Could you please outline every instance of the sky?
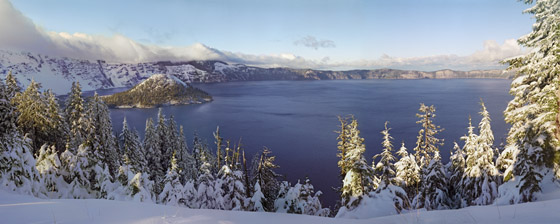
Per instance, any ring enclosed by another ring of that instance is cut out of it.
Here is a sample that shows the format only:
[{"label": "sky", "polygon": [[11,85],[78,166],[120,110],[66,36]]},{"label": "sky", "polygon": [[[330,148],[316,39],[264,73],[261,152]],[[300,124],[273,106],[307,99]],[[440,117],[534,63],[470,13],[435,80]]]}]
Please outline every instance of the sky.
[{"label": "sky", "polygon": [[520,55],[528,51],[515,43],[517,38],[530,32],[534,18],[521,12],[529,6],[515,0],[401,0],[383,1],[337,0],[208,0],[204,1],[178,0],[157,1],[153,0],[122,0],[118,1],[100,0],[0,0],[0,49],[28,51],[58,56],[131,63],[164,60],[180,61],[185,60],[221,60],[232,63],[240,63],[265,67],[284,67],[340,70],[351,69],[390,68],[422,70],[456,69],[465,70],[505,68],[498,62],[503,59]]}]

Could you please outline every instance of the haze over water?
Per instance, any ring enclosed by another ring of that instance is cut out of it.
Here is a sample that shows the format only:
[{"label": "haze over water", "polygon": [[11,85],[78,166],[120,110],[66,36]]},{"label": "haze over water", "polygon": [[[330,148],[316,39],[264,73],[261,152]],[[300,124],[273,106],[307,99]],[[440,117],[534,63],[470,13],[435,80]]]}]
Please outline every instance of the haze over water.
[{"label": "haze over water", "polygon": [[[508,127],[503,120],[503,113],[511,97],[508,93],[511,80],[469,79],[435,80],[343,80],[321,81],[280,81],[236,82],[209,84],[196,84],[196,86],[208,92],[214,97],[214,101],[206,104],[164,107],[163,112],[168,117],[173,115],[178,124],[184,126],[188,146],[192,147],[193,131],[205,139],[211,149],[216,150],[212,133],[219,124],[223,138],[236,143],[241,137],[244,148],[250,157],[265,146],[271,149],[280,168],[276,172],[284,175],[293,184],[309,175],[316,191],[320,190],[324,193],[322,199],[324,206],[333,206],[339,195],[331,189],[341,185],[337,163],[337,135],[334,131],[339,130],[337,116],[353,114],[358,121],[361,137],[365,138],[366,150],[366,158],[371,164],[371,157],[382,150],[380,133],[384,127],[384,122],[389,121],[390,132],[394,139],[395,153],[403,140],[410,153],[415,146],[416,137],[420,127],[416,122],[416,115],[420,103],[436,106],[436,117],[434,123],[445,129],[438,137],[445,139],[445,145],[440,149],[444,162],[448,161],[449,154],[455,140],[462,146],[459,138],[467,132],[468,116],[472,116],[473,125],[477,126],[479,121],[480,99],[484,100],[492,119],[492,125],[497,145],[504,141]],[[137,129],[143,138],[146,118],[151,117],[156,119],[158,109],[110,109],[115,132],[120,132],[125,115],[129,124]],[[104,95],[116,90],[98,91]]]}]

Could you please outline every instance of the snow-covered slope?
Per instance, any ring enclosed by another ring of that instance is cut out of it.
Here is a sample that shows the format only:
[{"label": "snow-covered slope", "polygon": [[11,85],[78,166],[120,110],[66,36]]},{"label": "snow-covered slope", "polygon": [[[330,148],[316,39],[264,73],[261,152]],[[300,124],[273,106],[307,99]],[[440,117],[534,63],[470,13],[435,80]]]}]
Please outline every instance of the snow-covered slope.
[{"label": "snow-covered slope", "polygon": [[209,82],[275,80],[314,80],[337,79],[410,79],[433,78],[510,78],[512,73],[505,73],[500,70],[476,71],[459,71],[445,70],[430,72],[397,70],[393,69],[360,70],[342,71],[325,71],[306,69],[274,68],[264,68],[252,67],[240,64],[229,64],[221,61],[151,62],[133,64],[119,63],[108,63],[102,60],[95,61],[56,57],[33,53],[0,50],[0,78],[3,78],[11,70],[23,85],[27,86],[32,78],[41,83],[44,88],[49,88],[58,94],[68,94],[72,81],[80,81],[83,90],[91,90],[103,88],[124,87],[134,86],[154,74],[171,74],[187,83],[194,82]]},{"label": "snow-covered slope", "polygon": [[456,210],[428,211],[418,211],[405,214],[358,220],[354,219],[330,218],[291,214],[223,211],[217,210],[195,210],[186,208],[135,202],[126,202],[101,199],[65,199],[49,200],[39,199],[0,190],[0,222],[13,224],[22,223],[201,223],[219,223],[230,224],[241,223],[245,224],[254,223],[278,224],[287,223],[323,224],[334,223],[482,223],[558,223],[559,217],[560,199],[505,206],[479,206]]}]

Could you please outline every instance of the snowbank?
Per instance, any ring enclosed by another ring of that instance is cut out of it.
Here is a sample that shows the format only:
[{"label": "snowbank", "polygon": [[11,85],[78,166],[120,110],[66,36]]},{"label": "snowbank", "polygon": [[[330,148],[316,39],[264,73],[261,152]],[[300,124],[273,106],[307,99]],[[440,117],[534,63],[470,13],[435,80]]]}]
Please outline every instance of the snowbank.
[{"label": "snowbank", "polygon": [[558,209],[560,205],[560,199],[556,199],[523,204],[499,206],[494,205],[488,206],[477,206],[456,210],[426,211],[414,211],[404,214],[359,220],[338,218],[326,218],[313,216],[257,212],[239,212],[201,209],[197,210],[179,207],[159,205],[148,203],[115,201],[100,199],[67,199],[47,200],[34,198],[30,196],[20,195],[0,190],[0,215],[3,223],[135,223],[222,223],[226,224],[247,223],[264,223],[268,224],[293,223],[319,224],[340,223],[488,223],[558,223],[560,216]]}]

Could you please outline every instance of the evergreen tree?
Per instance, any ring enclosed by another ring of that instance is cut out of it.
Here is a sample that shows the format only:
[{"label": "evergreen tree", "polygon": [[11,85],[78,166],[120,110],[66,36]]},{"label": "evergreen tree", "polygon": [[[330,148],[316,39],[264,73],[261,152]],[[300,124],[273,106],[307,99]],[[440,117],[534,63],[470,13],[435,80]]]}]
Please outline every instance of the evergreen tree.
[{"label": "evergreen tree", "polygon": [[423,178],[419,193],[413,201],[413,205],[415,205],[415,208],[426,208],[427,210],[442,209],[447,209],[449,204],[449,200],[447,188],[447,183],[446,174],[443,166],[441,162],[441,158],[438,151],[436,150],[433,157],[428,165],[423,172]]},{"label": "evergreen tree", "polygon": [[108,198],[109,193],[113,192],[115,187],[115,185],[113,181],[112,175],[107,164],[102,163],[98,163],[94,165],[95,179],[95,185],[92,187],[97,190],[97,194],[96,198]]},{"label": "evergreen tree", "polygon": [[429,106],[429,107],[422,103],[420,105],[419,111],[416,115],[419,119],[416,123],[421,125],[422,127],[419,132],[417,138],[416,147],[414,148],[417,163],[418,162],[422,168],[423,167],[427,166],[436,151],[439,151],[439,146],[443,146],[443,139],[439,139],[434,136],[443,130],[438,126],[433,123],[433,120],[436,116],[435,112],[436,110],[433,105]]},{"label": "evergreen tree", "polygon": [[12,141],[13,133],[17,131],[16,126],[17,116],[15,112],[15,108],[11,102],[11,98],[7,88],[1,81],[0,84],[0,141],[4,142],[8,141]]},{"label": "evergreen tree", "polygon": [[184,199],[182,203],[187,207],[190,208],[199,208],[200,206],[197,200],[197,196],[198,194],[195,185],[194,180],[190,179],[184,184],[183,191],[183,197]]},{"label": "evergreen tree", "polygon": [[[168,134],[169,144],[169,150],[171,150],[171,152],[170,157],[175,152],[179,152],[180,150],[181,144],[181,140],[178,133],[178,127],[174,119],[175,118],[172,114],[168,120],[167,128],[169,129],[165,132]],[[169,165],[170,163],[172,161],[169,161]]]},{"label": "evergreen tree", "polygon": [[123,126],[121,134],[119,136],[120,145],[122,146],[122,151],[130,160],[130,166],[131,170],[135,173],[142,172],[146,172],[147,163],[145,159],[145,154],[140,142],[137,132],[129,129],[127,122],[125,117],[123,121]]},{"label": "evergreen tree", "polygon": [[154,182],[149,179],[149,175],[145,173],[134,173],[130,168],[130,160],[126,154],[123,157],[123,162],[119,169],[117,178],[120,188],[110,193],[107,198],[112,199],[124,199],[136,201],[141,202],[154,202],[155,197],[153,191]]},{"label": "evergreen tree", "polygon": [[340,159],[338,162],[338,166],[341,170],[341,174],[340,175],[343,180],[345,175],[348,169],[348,164],[344,163],[346,162],[346,154],[349,148],[348,137],[349,139],[349,133],[347,128],[349,123],[347,118],[343,118],[339,116],[338,117],[340,124],[340,131],[336,131],[339,135],[336,139],[340,141],[337,144],[338,151],[337,155]]},{"label": "evergreen tree", "polygon": [[355,208],[360,202],[364,195],[377,188],[377,182],[373,174],[373,167],[368,166],[363,154],[365,151],[364,139],[359,136],[360,132],[358,129],[358,124],[356,119],[352,118],[351,122],[347,125],[348,135],[348,147],[345,153],[345,160],[343,163],[347,165],[347,171],[343,180],[342,193],[342,205],[347,207],[349,210]]},{"label": "evergreen tree", "polygon": [[463,192],[465,200],[469,202],[470,205],[484,205],[491,204],[498,193],[498,189],[497,188],[499,184],[497,181],[498,171],[494,165],[493,159],[495,150],[492,148],[494,138],[491,130],[489,113],[483,103],[481,103],[482,109],[480,113],[483,117],[479,125],[479,136],[475,135],[472,130],[473,129],[469,118],[469,135],[466,139],[465,148],[467,153],[465,163],[465,171],[462,180]]},{"label": "evergreen tree", "polygon": [[322,193],[320,190],[315,193],[314,188],[307,176],[304,185],[299,182],[292,187],[290,187],[288,182],[282,182],[278,197],[275,203],[276,212],[287,213],[301,214],[321,216],[327,216],[330,214],[330,210],[327,208],[322,208],[319,198]]},{"label": "evergreen tree", "polygon": [[463,197],[463,191],[462,180],[464,173],[466,164],[465,159],[465,154],[463,150],[459,146],[455,141],[454,143],[454,147],[450,157],[450,163],[448,169],[450,175],[449,182],[449,192],[450,200],[452,201],[451,206],[453,208],[461,208],[467,206],[467,201]]},{"label": "evergreen tree", "polygon": [[196,200],[200,207],[198,208],[207,209],[213,209],[217,207],[216,202],[214,197],[215,195],[215,178],[211,171],[211,167],[212,168],[206,153],[201,153],[201,164],[200,173],[198,179],[197,178],[198,184],[197,195]]},{"label": "evergreen tree", "polygon": [[512,125],[507,140],[509,147],[518,148],[510,151],[518,151],[513,164],[512,173],[515,178],[505,177],[512,181],[517,181],[516,186],[519,190],[520,197],[510,200],[514,202],[534,201],[536,193],[541,191],[540,182],[544,172],[554,168],[558,177],[560,177],[560,120],[560,78],[559,71],[560,59],[558,55],[560,51],[560,21],[557,14],[560,10],[560,2],[556,0],[527,0],[523,2],[533,5],[524,12],[532,14],[536,20],[532,32],[518,39],[518,43],[523,46],[535,50],[523,56],[517,57],[506,61],[509,65],[509,69],[517,72],[516,77],[512,83],[510,92],[515,98],[509,102],[505,112],[505,120]]},{"label": "evergreen tree", "polygon": [[9,143],[3,142],[0,145],[0,185],[5,189],[18,192],[24,194],[39,196],[41,196],[41,189],[40,175],[35,168],[36,162],[31,151],[31,140],[22,136],[16,135],[13,142]]},{"label": "evergreen tree", "polygon": [[59,151],[63,150],[65,146],[65,142],[64,137],[67,132],[63,117],[60,111],[59,106],[57,99],[55,95],[51,90],[44,91],[44,98],[46,102],[46,119],[45,138],[49,144],[54,144]]},{"label": "evergreen tree", "polygon": [[66,102],[66,106],[64,110],[66,121],[69,127],[69,133],[68,140],[71,149],[77,148],[80,144],[84,143],[87,133],[86,126],[87,128],[87,121],[88,119],[85,114],[86,110],[83,99],[81,95],[82,93],[81,88],[79,82],[73,82],[71,90]]},{"label": "evergreen tree", "polygon": [[92,188],[95,184],[92,176],[93,172],[93,168],[97,161],[89,160],[93,157],[89,154],[91,150],[84,144],[81,144],[78,148],[75,155],[71,153],[68,149],[61,155],[63,163],[67,163],[64,165],[67,169],[68,174],[67,178],[69,182],[69,188],[66,197],[78,199],[91,198],[94,193]]},{"label": "evergreen tree", "polygon": [[415,159],[414,155],[408,153],[406,148],[403,142],[397,154],[400,158],[399,161],[395,163],[396,173],[395,181],[397,185],[403,188],[407,193],[410,198],[414,197],[418,190],[417,188],[420,181],[420,169]]},{"label": "evergreen tree", "polygon": [[183,130],[183,126],[180,126],[179,139],[179,150],[177,154],[179,170],[182,172],[180,173],[181,179],[181,183],[186,183],[188,179],[193,180],[197,177],[196,174],[196,169],[197,169],[194,164],[194,160],[192,156],[188,151],[187,145],[186,144]]},{"label": "evergreen tree", "polygon": [[268,148],[264,147],[262,151],[254,156],[252,166],[252,171],[253,183],[259,182],[260,184],[259,188],[260,188],[266,199],[263,202],[263,204],[265,211],[274,211],[274,202],[276,198],[278,191],[279,183],[277,179],[280,175],[273,170],[280,167],[275,164],[275,156],[269,155],[272,153]]},{"label": "evergreen tree", "polygon": [[16,93],[21,93],[22,89],[18,84],[18,83],[17,79],[13,75],[11,71],[9,71],[6,77],[6,80],[5,80],[7,88],[8,98],[12,98],[16,96],[18,94]]},{"label": "evergreen tree", "polygon": [[64,189],[65,185],[61,176],[60,177],[61,162],[59,158],[55,146],[48,147],[45,143],[40,149],[36,164],[36,168],[40,175],[49,198],[56,198],[60,197],[60,190]]},{"label": "evergreen tree", "polygon": [[172,155],[172,145],[170,136],[171,134],[167,125],[167,120],[164,115],[161,108],[160,108],[158,112],[158,123],[156,129],[157,135],[159,138],[158,142],[159,144],[158,148],[159,148],[161,156],[161,160],[160,162],[164,171],[168,169],[170,165],[170,159]]},{"label": "evergreen tree", "polygon": [[198,136],[197,132],[194,132],[193,141],[192,157],[193,157],[195,168],[196,166],[196,170],[197,178],[200,171],[199,169],[200,169],[202,164],[201,159],[202,154],[204,150],[204,147],[202,143],[200,138]]},{"label": "evergreen tree", "polygon": [[158,197],[160,202],[164,204],[176,206],[179,205],[180,200],[183,198],[183,187],[180,181],[180,177],[178,171],[179,168],[177,164],[176,154],[175,151],[172,155],[170,167],[166,175],[163,183],[164,187],[162,191]]},{"label": "evergreen tree", "polygon": [[390,128],[387,127],[388,122],[385,122],[385,129],[381,132],[383,135],[383,150],[381,154],[374,156],[374,160],[379,157],[381,158],[375,167],[376,171],[380,174],[380,180],[383,187],[384,188],[393,183],[395,175],[395,170],[393,162],[395,159],[392,154],[393,146],[391,140],[393,139],[389,133]]},{"label": "evergreen tree", "polygon": [[517,160],[517,156],[519,152],[518,146],[514,145],[507,145],[506,147],[500,154],[496,161],[497,170],[498,168],[502,173],[504,183],[505,182],[509,181],[513,178],[513,174],[514,166]]},{"label": "evergreen tree", "polygon": [[264,205],[263,205],[266,200],[266,199],[263,193],[262,193],[259,181],[257,179],[257,181],[254,185],[254,192],[252,197],[250,201],[251,203],[251,207],[250,205],[251,211],[264,212],[265,210]]},{"label": "evergreen tree", "polygon": [[[111,174],[116,174],[118,170],[120,157],[117,149],[115,146],[115,137],[113,136],[113,132],[110,115],[108,108],[96,92],[93,97],[89,100],[87,113],[89,119],[87,123],[87,134],[88,132],[86,143],[91,147],[93,154],[101,164],[101,168],[106,164]],[[144,158],[144,152],[139,152]],[[141,158],[140,161],[145,160]]]},{"label": "evergreen tree", "polygon": [[226,210],[247,210],[246,197],[245,193],[246,191],[243,181],[243,175],[242,171],[232,171],[228,165],[223,165],[219,173],[220,178],[223,182],[222,185],[222,189],[224,193],[225,207]]},{"label": "evergreen tree", "polygon": [[47,143],[48,137],[46,136],[47,126],[47,118],[46,114],[47,110],[47,106],[45,101],[39,91],[41,85],[33,80],[32,81],[24,92],[16,94],[13,100],[16,106],[17,114],[18,112],[17,124],[23,134],[26,134],[31,139],[33,154],[42,144]]},{"label": "evergreen tree", "polygon": [[[159,147],[161,144],[159,143],[160,139],[158,133],[155,128],[152,118],[148,118],[146,121],[145,135],[143,143],[143,147],[146,153],[147,166],[150,172],[150,179],[156,183],[160,183],[162,178],[165,174],[165,169],[164,171],[161,163],[162,157],[161,151]],[[157,193],[161,190],[158,188],[158,184],[154,185],[154,192]]]}]

